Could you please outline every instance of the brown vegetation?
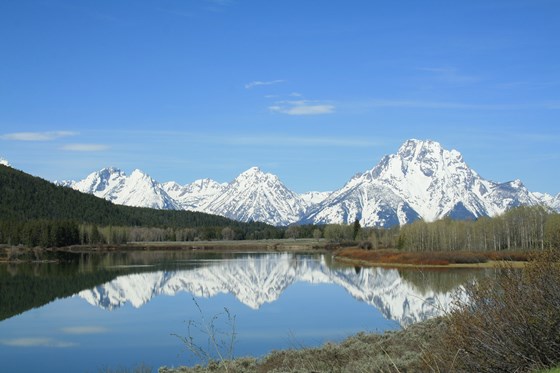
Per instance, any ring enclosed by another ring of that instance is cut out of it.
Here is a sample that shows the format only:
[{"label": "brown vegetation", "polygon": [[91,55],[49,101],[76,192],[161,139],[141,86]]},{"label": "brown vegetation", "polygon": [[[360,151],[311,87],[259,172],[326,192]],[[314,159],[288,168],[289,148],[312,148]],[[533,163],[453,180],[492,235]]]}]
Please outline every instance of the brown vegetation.
[{"label": "brown vegetation", "polygon": [[490,261],[527,261],[531,254],[527,252],[510,251],[494,252],[445,251],[412,252],[395,250],[367,250],[356,248],[341,249],[336,254],[337,259],[357,261],[363,264],[378,265],[405,265],[428,266],[440,266],[456,264],[477,264],[486,263]]},{"label": "brown vegetation", "polygon": [[544,368],[557,366],[560,360],[560,255],[557,251],[539,254],[521,271],[505,266],[496,280],[489,280],[466,286],[467,301],[457,302],[455,310],[448,315],[445,324],[445,332],[442,336],[441,342],[434,344],[428,357],[433,367],[440,371],[473,372],[528,372]]}]

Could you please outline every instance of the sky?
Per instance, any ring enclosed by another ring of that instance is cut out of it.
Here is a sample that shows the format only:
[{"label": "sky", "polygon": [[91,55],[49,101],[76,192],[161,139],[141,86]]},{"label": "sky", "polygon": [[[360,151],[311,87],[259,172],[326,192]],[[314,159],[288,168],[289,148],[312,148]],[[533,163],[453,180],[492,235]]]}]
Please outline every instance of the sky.
[{"label": "sky", "polygon": [[355,174],[373,168],[384,155],[396,153],[400,145],[409,138],[437,140],[444,148],[460,150],[466,163],[486,179],[501,182],[519,179],[532,191],[560,193],[560,0],[381,1],[365,0],[0,0],[0,157],[7,159],[14,167],[49,180],[80,179],[104,167],[115,166],[129,173],[138,167],[160,182],[174,180],[184,185],[202,177],[227,182],[254,165],[279,176],[287,187],[297,192],[337,190]]}]

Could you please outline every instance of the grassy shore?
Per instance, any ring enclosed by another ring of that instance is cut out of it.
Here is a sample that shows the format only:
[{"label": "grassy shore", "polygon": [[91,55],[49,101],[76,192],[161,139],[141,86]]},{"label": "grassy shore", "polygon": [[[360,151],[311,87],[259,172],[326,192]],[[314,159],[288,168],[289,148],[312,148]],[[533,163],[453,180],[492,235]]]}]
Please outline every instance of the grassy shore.
[{"label": "grassy shore", "polygon": [[205,366],[171,368],[163,367],[159,369],[159,373],[195,373],[218,372],[254,372],[258,373],[271,372],[412,372],[430,371],[430,367],[426,364],[424,355],[429,351],[432,341],[440,339],[443,332],[442,327],[443,323],[442,319],[433,319],[411,326],[404,330],[396,331],[389,331],[382,334],[366,333],[360,333],[345,340],[338,344],[329,343],[317,348],[309,348],[274,351],[260,359],[248,357],[211,363]]},{"label": "grassy shore", "polygon": [[356,248],[347,248],[339,250],[335,254],[335,259],[346,263],[364,266],[405,267],[430,267],[461,268],[489,268],[497,266],[506,261],[513,267],[522,267],[531,258],[532,252],[508,251],[490,252],[448,251],[424,252],[412,252],[386,249],[384,250],[367,250]]}]

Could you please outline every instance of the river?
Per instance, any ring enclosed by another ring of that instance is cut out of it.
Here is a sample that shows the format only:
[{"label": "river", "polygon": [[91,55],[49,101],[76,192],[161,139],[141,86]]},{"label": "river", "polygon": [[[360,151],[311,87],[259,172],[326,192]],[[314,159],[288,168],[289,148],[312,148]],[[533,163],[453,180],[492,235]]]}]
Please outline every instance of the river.
[{"label": "river", "polygon": [[[3,371],[24,372],[98,372],[108,369],[129,368],[142,363],[152,367],[190,365],[231,353],[235,356],[261,356],[275,349],[318,346],[328,341],[336,342],[360,331],[379,332],[397,329],[442,314],[452,302],[456,289],[466,282],[488,274],[488,270],[437,270],[362,268],[336,263],[329,254],[303,255],[290,253],[260,254],[221,254],[182,252],[132,252],[104,254],[85,254],[71,263],[0,264],[0,359]],[[198,357],[184,346],[181,337],[191,341],[201,350]],[[218,343],[209,342],[209,335],[216,337]]]}]

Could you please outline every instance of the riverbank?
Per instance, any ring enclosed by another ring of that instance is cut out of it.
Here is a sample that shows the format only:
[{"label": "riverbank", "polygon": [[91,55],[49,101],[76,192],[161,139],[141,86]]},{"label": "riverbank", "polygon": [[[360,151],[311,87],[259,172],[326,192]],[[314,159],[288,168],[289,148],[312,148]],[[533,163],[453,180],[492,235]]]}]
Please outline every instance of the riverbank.
[{"label": "riverbank", "polygon": [[330,245],[325,239],[271,239],[269,240],[194,241],[178,242],[135,242],[119,245],[77,245],[59,248],[35,248],[4,246],[0,248],[0,263],[37,262],[52,262],[69,260],[77,254],[92,253],[126,252],[139,251],[180,251],[229,253],[252,252],[285,252],[312,253],[332,251],[338,247]]},{"label": "riverbank", "polygon": [[526,251],[473,252],[461,251],[412,252],[386,249],[382,250],[368,250],[356,248],[346,248],[337,251],[334,256],[335,260],[354,265],[361,266],[392,267],[397,268],[404,267],[427,268],[493,268],[507,262],[509,266],[516,267],[523,267],[534,253]]},{"label": "riverbank", "polygon": [[431,347],[433,342],[440,340],[444,330],[444,323],[442,318],[437,318],[413,325],[403,330],[397,331],[389,331],[381,334],[369,333],[360,333],[345,340],[339,344],[329,343],[317,348],[305,348],[274,351],[259,359],[251,357],[246,357],[218,362],[213,362],[206,366],[184,367],[173,368],[163,367],[159,369],[158,373],[195,373],[218,372],[262,373],[268,372],[412,372],[432,371],[428,363],[429,359],[427,354]]}]

